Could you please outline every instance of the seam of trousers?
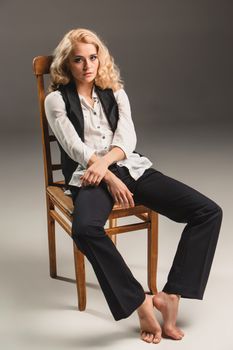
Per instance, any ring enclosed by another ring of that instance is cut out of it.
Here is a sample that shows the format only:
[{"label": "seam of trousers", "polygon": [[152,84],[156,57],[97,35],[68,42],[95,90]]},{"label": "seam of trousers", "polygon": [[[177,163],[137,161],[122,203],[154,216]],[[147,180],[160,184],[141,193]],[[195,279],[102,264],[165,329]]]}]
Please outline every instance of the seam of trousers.
[{"label": "seam of trousers", "polygon": [[[108,290],[102,289],[103,293],[105,291],[109,296],[111,292],[111,297],[114,296],[116,302],[120,310],[120,313],[117,309],[116,312],[108,302],[108,304],[110,308],[114,318],[116,321],[129,316],[142,304],[145,299],[145,294],[143,290],[143,299],[141,298],[137,299],[134,304],[130,309],[126,310],[123,309],[117,298],[117,296],[112,289],[110,284],[109,284],[107,279],[102,268],[98,271],[102,276],[103,280],[104,280]],[[89,253],[91,252],[92,259],[96,261],[96,265],[99,265],[98,261],[95,256],[94,252],[88,242],[88,240],[82,240],[81,244],[86,244],[89,248]],[[97,273],[96,276],[100,283],[100,281],[98,277],[97,276],[99,275]],[[93,267],[94,269],[94,265],[92,265]],[[80,241],[80,236],[79,239]]]},{"label": "seam of trousers", "polygon": [[[105,284],[107,287],[108,291],[104,288],[105,289],[101,289],[108,295],[110,290],[116,300],[114,301],[119,305],[117,306],[121,309],[121,313],[123,313],[123,312],[122,308],[117,299],[116,295],[113,293],[112,292],[112,290],[109,284],[105,275],[104,274],[102,269],[99,269],[97,274],[96,272],[96,276],[100,284],[100,278],[99,274],[101,274],[102,280],[103,278]],[[94,270],[95,270],[94,266],[97,265],[99,265],[97,260],[92,250],[91,248],[90,250],[90,246],[87,241],[88,240],[82,240],[81,235],[78,237],[79,241],[82,241],[81,244],[88,247],[88,251],[91,256],[90,258],[95,261],[95,264],[92,265]],[[109,304],[108,304],[113,314],[114,318],[115,318],[116,315],[114,310],[111,308]]]},{"label": "seam of trousers", "polygon": [[[165,285],[163,289],[163,291],[167,291],[173,294],[180,294],[182,298],[190,298],[203,299],[203,295],[196,291],[197,292],[190,292],[190,289],[186,287],[182,287],[184,281],[184,277],[183,277],[185,266],[185,262],[187,257],[187,253],[189,249],[190,245],[191,234],[189,234],[186,240],[185,245],[185,250],[184,255],[182,261],[182,266],[181,266],[179,282],[173,283],[175,282],[170,282],[168,281]],[[182,234],[186,234],[187,229],[191,230],[193,225],[191,223],[187,223],[182,233]],[[188,227],[191,226],[190,228]]]},{"label": "seam of trousers", "polygon": [[[205,261],[203,265],[203,273],[201,279],[201,283],[200,283],[202,286],[203,282],[202,282],[205,278],[205,276],[206,266],[209,261],[209,257],[208,256],[211,252],[211,250],[213,246],[213,244],[209,244],[208,246],[208,250],[205,257]],[[219,234],[218,233],[217,237],[213,235],[210,235],[209,243],[215,241],[214,248],[212,256],[211,266],[213,261],[216,248],[219,236]],[[202,289],[205,289],[205,287],[208,281],[209,275],[206,279],[205,286],[204,285]],[[217,224],[219,225],[217,221],[215,223],[215,227]],[[220,219],[220,223],[221,225],[221,221]],[[214,215],[213,216],[217,215],[216,214]],[[201,293],[204,294],[204,292]]]},{"label": "seam of trousers", "polygon": [[[213,235],[209,235],[208,247],[206,253],[204,260],[202,271],[202,275],[201,275],[199,287],[200,287],[198,291],[196,291],[197,295],[197,299],[201,299],[202,300],[203,298],[205,287],[207,283],[207,279],[206,278],[205,286],[203,286],[203,281],[205,278],[206,265],[209,261],[208,254],[209,256],[212,246],[212,244],[210,244],[211,240],[212,242],[215,236]],[[201,224],[206,224],[209,220],[213,220],[213,217],[216,215],[211,215]],[[188,247],[190,244],[191,235],[189,238]],[[209,272],[211,271],[208,268]],[[211,264],[212,266],[212,262],[211,260]],[[216,221],[215,224],[216,226]],[[216,244],[215,247],[216,249]]]},{"label": "seam of trousers", "polygon": [[[203,284],[202,286],[205,275],[205,268],[206,264],[209,260],[208,256],[210,251],[211,251],[212,245],[213,244],[208,244],[208,249],[205,256],[205,262],[203,263],[202,276],[200,280],[200,289],[195,291],[190,292],[189,288],[185,287],[186,286],[182,287],[182,279],[183,281],[182,275],[185,265],[185,259],[187,256],[187,252],[190,245],[190,243],[191,235],[189,235],[185,246],[186,250],[182,265],[182,268],[180,273],[181,275],[181,279],[180,277],[181,284],[179,285],[175,283],[171,282],[167,282],[164,287],[163,290],[165,292],[176,293],[181,295],[181,297],[186,298],[193,298],[197,299],[202,300],[203,298],[205,287],[207,283],[207,279],[204,287]],[[209,242],[213,240],[215,236],[211,235],[210,234],[209,241]],[[208,218],[208,219],[201,223],[203,224],[207,222],[210,218],[212,219],[214,215],[213,215]],[[188,223],[185,228],[184,230],[191,224],[190,223]],[[191,226],[191,227],[195,225],[196,224],[192,225]],[[216,248],[216,243],[215,245],[215,250]],[[217,238],[218,240],[218,235]]]},{"label": "seam of trousers", "polygon": [[[184,292],[182,291],[186,289],[184,288],[182,288],[183,274],[183,273],[185,266],[185,260],[187,256],[187,253],[190,240],[190,236],[189,235],[186,239],[185,247],[185,251],[183,254],[182,263],[181,261],[181,266],[179,274],[179,283],[177,284],[175,284],[172,282],[167,281],[162,290],[165,292],[169,292],[172,294],[180,294],[182,298],[183,296],[184,298]],[[182,234],[185,234],[184,230]],[[187,224],[185,228],[189,225]]]}]

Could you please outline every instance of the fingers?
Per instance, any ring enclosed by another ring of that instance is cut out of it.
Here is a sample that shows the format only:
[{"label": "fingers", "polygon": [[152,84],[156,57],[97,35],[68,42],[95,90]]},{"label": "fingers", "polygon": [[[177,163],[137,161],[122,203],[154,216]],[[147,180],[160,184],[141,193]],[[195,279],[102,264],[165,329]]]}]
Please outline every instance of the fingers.
[{"label": "fingers", "polygon": [[126,193],[117,193],[115,196],[115,200],[117,205],[119,205],[123,207],[133,207],[135,206],[133,198],[132,199],[133,193],[128,190],[127,189]]},{"label": "fingers", "polygon": [[132,197],[133,194],[129,191],[127,191],[125,195],[123,197],[124,200],[123,205],[125,205],[127,208],[128,206],[133,207],[134,205],[134,201]]},{"label": "fingers", "polygon": [[129,203],[131,207],[134,207],[135,205],[134,201],[132,195],[133,197],[133,193],[131,192],[130,191],[129,199]]},{"label": "fingers", "polygon": [[[115,202],[118,206],[122,206],[124,208],[130,207],[134,207],[135,206],[133,198],[133,194],[122,182],[119,187],[111,186],[108,185],[108,189],[115,201]],[[97,175],[88,174],[88,176],[86,178],[85,175],[80,176],[82,186],[98,186],[102,178],[101,176]]]},{"label": "fingers", "polygon": [[102,179],[101,177],[97,175],[98,176],[89,176],[88,178],[84,178],[84,176],[82,176],[80,177],[81,181],[81,185],[84,186],[89,186],[87,185],[94,186],[98,186]]},{"label": "fingers", "polygon": [[108,167],[107,166],[107,162],[99,159],[89,167],[80,178],[82,183],[82,186],[98,186],[101,181],[105,175],[107,171]]}]

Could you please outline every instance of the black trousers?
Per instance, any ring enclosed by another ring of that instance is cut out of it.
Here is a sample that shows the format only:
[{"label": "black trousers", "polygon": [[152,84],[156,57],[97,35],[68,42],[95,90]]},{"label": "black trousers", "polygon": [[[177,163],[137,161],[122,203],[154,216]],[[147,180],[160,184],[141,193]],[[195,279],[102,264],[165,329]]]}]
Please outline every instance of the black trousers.
[{"label": "black trousers", "polygon": [[[210,199],[196,190],[181,182],[172,178],[153,168],[148,168],[138,180],[134,180],[126,167],[120,167],[115,163],[108,168],[122,180],[134,195],[133,197],[135,204],[142,204],[174,221],[187,224],[183,230],[171,268],[169,272],[167,282],[162,291],[169,293],[179,294],[184,298],[202,299],[209,275],[218,239],[222,218],[222,210],[220,206]],[[112,241],[105,232],[104,226],[112,209],[114,202],[105,182],[101,181],[98,187],[88,186],[79,188],[71,185],[72,198],[74,205],[72,232],[72,237],[77,246],[85,255],[92,265],[97,278],[115,321],[126,318],[141,305],[145,298],[145,294],[142,286],[135,278],[121,255]]]}]

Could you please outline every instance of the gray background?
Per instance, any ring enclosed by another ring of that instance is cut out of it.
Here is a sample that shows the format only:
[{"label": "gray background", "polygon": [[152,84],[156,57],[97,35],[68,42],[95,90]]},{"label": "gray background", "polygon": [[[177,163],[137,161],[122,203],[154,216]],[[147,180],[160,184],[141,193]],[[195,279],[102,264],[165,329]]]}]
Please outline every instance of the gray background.
[{"label": "gray background", "polygon": [[187,123],[192,122],[200,123],[204,121],[220,121],[225,124],[230,121],[233,109],[232,71],[233,51],[232,38],[233,24],[232,17],[233,1],[166,1],[146,0],[142,2],[128,0],[120,2],[108,0],[90,1],[29,1],[20,1],[1,1],[0,9],[1,63],[1,112],[4,117],[0,126],[6,130],[37,130],[39,126],[36,109],[35,82],[32,74],[31,63],[34,56],[50,54],[66,32],[77,27],[85,27],[95,30],[104,40],[120,68],[132,106],[134,120],[137,125],[157,125],[161,122],[171,122],[174,127],[177,122]]},{"label": "gray background", "polygon": [[[87,277],[87,309],[82,313],[77,311],[77,304],[75,284],[49,278],[48,268],[47,231],[41,138],[36,83],[32,70],[32,60],[34,56],[50,54],[66,32],[73,28],[84,27],[94,30],[102,37],[120,68],[130,102],[138,139],[136,150],[146,155],[160,171],[195,188],[217,202],[223,208],[224,216],[219,242],[205,296],[203,301],[181,299],[178,324],[186,333],[181,343],[163,339],[159,347],[166,350],[178,346],[182,349],[193,349],[209,347],[213,350],[230,350],[232,342],[231,318],[232,306],[232,176],[233,172],[232,133],[233,87],[232,83],[233,41],[233,1],[172,1],[160,0],[130,1],[92,1],[0,1],[1,83],[1,125],[0,144],[1,166],[1,238],[0,271],[1,275],[0,302],[2,321],[0,332],[1,343],[4,349],[90,349],[108,348],[115,349],[147,348],[149,345],[139,340],[138,322],[136,312],[129,318],[117,323],[113,320],[90,264],[86,261]],[[179,224],[159,215],[159,257],[158,286],[160,291],[166,280],[184,224]],[[139,281],[147,290],[146,271],[146,230],[123,235],[118,238],[118,248]],[[58,274],[74,279],[74,270],[72,252],[72,242],[58,226],[57,234]]]}]

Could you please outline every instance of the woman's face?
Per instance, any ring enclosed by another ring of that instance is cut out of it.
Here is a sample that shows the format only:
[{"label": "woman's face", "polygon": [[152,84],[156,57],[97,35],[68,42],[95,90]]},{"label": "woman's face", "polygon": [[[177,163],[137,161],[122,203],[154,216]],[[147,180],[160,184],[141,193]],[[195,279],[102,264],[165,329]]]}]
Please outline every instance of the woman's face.
[{"label": "woman's face", "polygon": [[99,61],[96,47],[92,44],[77,42],[73,48],[68,60],[69,67],[72,74],[74,78],[78,84],[82,84],[89,83],[93,82],[97,74],[99,65]]}]

